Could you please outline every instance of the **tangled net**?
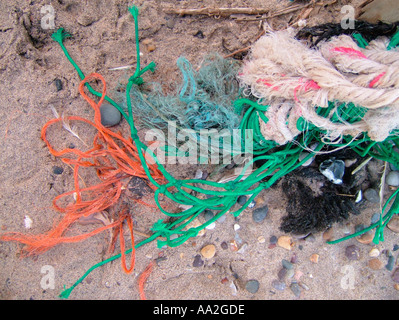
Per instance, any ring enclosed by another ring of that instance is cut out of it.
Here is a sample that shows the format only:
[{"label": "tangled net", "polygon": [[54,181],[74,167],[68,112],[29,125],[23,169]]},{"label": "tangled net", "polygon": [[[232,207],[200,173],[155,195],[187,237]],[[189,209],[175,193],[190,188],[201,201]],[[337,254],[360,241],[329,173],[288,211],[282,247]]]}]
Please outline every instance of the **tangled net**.
[{"label": "tangled net", "polygon": [[[340,141],[334,141],[334,148],[349,147],[363,158],[367,156],[390,162],[399,167],[399,156],[393,148],[399,146],[399,139],[385,128],[375,128],[372,120],[362,120],[373,111],[386,109],[395,113],[399,93],[397,88],[384,84],[393,80],[384,78],[391,67],[382,60],[379,64],[383,69],[374,68],[363,76],[373,82],[371,87],[364,87],[356,83],[361,75],[344,75],[332,63],[340,60],[342,54],[351,62],[343,68],[361,68],[368,54],[367,50],[344,46],[342,42],[332,45],[333,50],[325,49],[331,56],[331,63],[320,53],[324,50],[312,51],[293,37],[290,32],[280,32],[266,35],[255,44],[252,54],[252,60],[247,61],[239,78],[247,87],[244,93],[250,91],[258,100],[242,98],[234,100],[235,111],[241,118],[239,129],[253,131],[252,156],[236,179],[228,182],[219,182],[196,179],[178,180],[168,172],[153,153],[139,138],[135,124],[132,98],[140,100],[140,95],[137,91],[144,82],[141,76],[148,70],[154,71],[154,62],[141,69],[138,36],[138,9],[134,7],[129,9],[135,20],[137,67],[134,75],[130,77],[126,87],[126,108],[122,107],[106,95],[104,79],[95,73],[86,77],[67,52],[63,42],[69,35],[60,29],[53,36],[77,71],[82,81],[79,87],[81,95],[95,110],[95,123],[72,116],[68,120],[81,120],[96,127],[98,132],[91,150],[84,152],[68,149],[58,152],[47,142],[46,133],[48,126],[62,119],[55,119],[46,124],[42,132],[42,138],[47,144],[51,153],[62,157],[67,154],[75,155],[76,159],[62,158],[65,162],[74,165],[75,189],[62,196],[76,194],[76,201],[63,208],[55,206],[65,214],[60,226],[43,235],[3,234],[0,239],[4,241],[17,241],[27,244],[26,250],[31,253],[40,253],[59,243],[80,241],[105,229],[117,227],[121,243],[121,253],[92,266],[79,280],[60,294],[61,298],[68,298],[72,291],[90,272],[111,261],[121,258],[124,270],[130,273],[134,266],[134,251],[141,246],[158,238],[158,247],[168,246],[177,247],[228,212],[235,216],[240,215],[262,190],[269,188],[281,178],[299,167],[324,148],[328,147],[325,137],[340,137]],[[174,220],[158,220],[152,227],[153,234],[147,239],[134,244],[131,213],[128,209],[121,210],[119,217],[113,224],[76,237],[66,237],[65,232],[80,217],[116,204],[122,192],[121,178],[136,176],[146,178],[154,191],[154,200],[160,211]],[[390,197],[382,209],[379,221],[362,230],[344,238],[329,242],[336,243],[375,229],[374,244],[383,241],[383,230],[392,217],[399,212],[398,188]],[[105,99],[120,111],[130,127],[130,138],[126,139],[101,125],[99,107]],[[78,171],[80,167],[94,167],[102,182],[97,186],[81,189],[78,183]],[[161,194],[185,208],[182,212],[168,212],[159,201]],[[215,211],[215,217],[198,226],[191,226],[191,222],[207,209]],[[133,246],[126,250],[122,230],[125,219],[130,230]],[[195,98],[195,90],[187,85],[182,87],[180,99]],[[102,80],[103,92],[96,92],[88,82],[94,79]],[[231,210],[241,195],[249,195],[247,202],[235,211]],[[152,267],[151,263],[141,278],[140,285],[141,291]],[[305,158],[299,160],[305,146],[315,145]],[[98,104],[91,100],[83,89],[100,98]],[[131,268],[127,268],[125,256],[132,252]],[[179,119],[181,124],[192,125],[185,117]],[[245,174],[254,163],[261,164],[249,173]],[[206,196],[200,198],[186,190],[191,190]],[[87,192],[95,198],[90,200],[83,195]],[[207,121],[194,122],[194,124],[209,125]],[[265,127],[274,125],[278,133]],[[393,119],[391,130],[396,128],[396,123]],[[148,156],[153,159],[153,165],[147,161]],[[210,88],[215,88],[220,84],[210,84]],[[242,152],[247,147],[244,140]],[[376,72],[380,72],[377,77],[372,77]],[[199,92],[210,92],[203,88]],[[397,54],[394,49],[389,55]],[[137,110],[144,108],[142,104]]]}]

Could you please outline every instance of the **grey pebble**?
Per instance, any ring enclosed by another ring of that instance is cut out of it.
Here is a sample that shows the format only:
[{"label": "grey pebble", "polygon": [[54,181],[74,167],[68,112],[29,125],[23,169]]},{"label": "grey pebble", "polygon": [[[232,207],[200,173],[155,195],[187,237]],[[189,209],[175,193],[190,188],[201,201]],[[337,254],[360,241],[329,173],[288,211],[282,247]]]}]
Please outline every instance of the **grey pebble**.
[{"label": "grey pebble", "polygon": [[219,217],[216,221],[219,223],[223,223],[226,219],[226,214],[223,214],[223,215]]},{"label": "grey pebble", "polygon": [[64,170],[63,169],[63,168],[58,166],[54,166],[52,169],[53,173],[58,175],[62,174]]},{"label": "grey pebble", "polygon": [[393,251],[397,251],[399,249],[399,245],[397,244],[395,244],[393,248]]},{"label": "grey pebble", "polygon": [[295,275],[295,270],[293,269],[288,269],[286,274],[286,278],[290,279],[291,278]]},{"label": "grey pebble", "polygon": [[272,283],[272,287],[277,290],[282,291],[286,289],[286,284],[284,282],[277,280],[273,280]]},{"label": "grey pebble", "polygon": [[250,280],[246,283],[245,288],[248,292],[255,294],[259,289],[259,282],[257,280],[251,279],[253,280]]},{"label": "grey pebble", "polygon": [[366,199],[372,203],[377,203],[381,200],[380,199],[378,192],[374,189],[370,188],[364,191],[364,195],[365,199]]},{"label": "grey pebble", "polygon": [[386,178],[386,183],[391,186],[399,186],[399,171],[392,171],[390,172],[389,172]]},{"label": "grey pebble", "polygon": [[293,264],[287,260],[285,259],[282,260],[282,265],[285,269],[289,270],[293,269]]},{"label": "grey pebble", "polygon": [[263,207],[258,208],[253,211],[252,215],[253,221],[257,223],[261,223],[267,216],[268,212],[268,208],[267,206],[263,206]]},{"label": "grey pebble", "polygon": [[61,80],[57,78],[54,80],[54,81],[57,91],[57,92],[62,90],[63,89],[63,85]]},{"label": "grey pebble", "polygon": [[380,213],[374,213],[371,218],[371,224],[377,223],[380,219]]},{"label": "grey pebble", "polygon": [[271,236],[269,242],[270,240],[270,244],[276,244],[278,240],[278,238],[274,235]]},{"label": "grey pebble", "polygon": [[360,256],[360,248],[355,245],[351,245],[346,247],[345,252],[346,257],[350,260],[359,260]]},{"label": "grey pebble", "polygon": [[300,287],[297,282],[292,282],[290,286],[291,291],[293,292],[296,297],[299,297],[301,293],[301,291]]},{"label": "grey pebble", "polygon": [[395,259],[393,255],[390,255],[388,259],[387,265],[385,267],[387,270],[392,271],[394,267],[395,263]]},{"label": "grey pebble", "polygon": [[193,267],[200,267],[204,265],[204,261],[202,260],[200,255],[199,254],[195,256],[193,263]]},{"label": "grey pebble", "polygon": [[210,220],[214,217],[214,213],[211,210],[207,209],[205,210],[204,210],[203,214],[205,221],[209,221]]},{"label": "grey pebble", "polygon": [[228,249],[228,245],[225,241],[221,243],[221,247],[223,250],[227,250]]},{"label": "grey pebble", "polygon": [[283,268],[281,268],[278,273],[278,279],[282,281],[286,278],[287,274],[287,269]]},{"label": "grey pebble", "polygon": [[237,202],[239,205],[243,206],[247,201],[247,197],[248,196],[242,195],[238,197]]},{"label": "grey pebble", "polygon": [[122,117],[121,113],[112,105],[107,103],[103,103],[100,107],[101,119],[102,126],[109,127],[116,125],[121,121]]}]

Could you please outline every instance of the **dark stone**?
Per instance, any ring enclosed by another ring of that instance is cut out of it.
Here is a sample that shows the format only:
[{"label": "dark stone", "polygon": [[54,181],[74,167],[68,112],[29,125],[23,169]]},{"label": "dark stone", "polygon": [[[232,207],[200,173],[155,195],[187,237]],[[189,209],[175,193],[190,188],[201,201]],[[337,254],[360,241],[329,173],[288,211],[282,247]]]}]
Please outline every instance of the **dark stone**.
[{"label": "dark stone", "polygon": [[248,196],[242,195],[238,197],[237,202],[239,205],[243,206],[247,201],[247,197]]},{"label": "dark stone", "polygon": [[63,85],[61,80],[57,78],[54,80],[54,81],[57,91],[57,92],[62,90],[63,89]]},{"label": "dark stone", "polygon": [[360,256],[360,248],[355,245],[351,245],[347,247],[346,246],[345,253],[346,257],[350,260],[359,260]]},{"label": "dark stone", "polygon": [[258,208],[254,210],[252,215],[253,221],[257,223],[261,223],[267,216],[268,212],[268,208],[267,206],[263,206],[263,207]]},{"label": "dark stone", "polygon": [[195,34],[194,35],[194,36],[200,39],[204,39],[205,37],[205,36],[201,30],[200,30]]},{"label": "dark stone", "polygon": [[54,166],[52,169],[53,173],[58,175],[62,174],[64,170],[63,169],[63,168],[58,166]]},{"label": "dark stone", "polygon": [[200,255],[199,254],[195,256],[193,263],[193,267],[200,267],[204,265],[204,261],[202,260]]},{"label": "dark stone", "polygon": [[247,291],[253,294],[255,294],[259,289],[259,282],[257,280],[251,279],[253,280],[250,280],[246,283],[245,288]]},{"label": "dark stone", "polygon": [[135,200],[140,199],[147,194],[151,193],[152,189],[148,186],[147,182],[143,178],[135,176],[133,176],[130,180],[127,186],[129,193],[130,198],[135,199]]},{"label": "dark stone", "polygon": [[100,106],[101,120],[102,125],[106,127],[110,127],[119,124],[122,118],[122,116],[118,109],[116,109],[113,105],[106,103],[104,103]]}]

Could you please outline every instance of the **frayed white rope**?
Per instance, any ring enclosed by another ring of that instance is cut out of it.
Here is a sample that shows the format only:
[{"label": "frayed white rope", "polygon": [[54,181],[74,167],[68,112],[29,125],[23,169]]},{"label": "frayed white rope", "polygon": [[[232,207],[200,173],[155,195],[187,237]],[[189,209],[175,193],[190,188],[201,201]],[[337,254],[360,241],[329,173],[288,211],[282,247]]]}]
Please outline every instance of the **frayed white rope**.
[{"label": "frayed white rope", "polygon": [[[399,128],[399,58],[399,53],[396,49],[387,51],[386,47],[388,40],[384,38],[373,41],[363,50],[348,36],[340,36],[322,44],[316,49],[309,48],[302,42],[295,39],[293,30],[269,32],[253,45],[249,60],[247,60],[239,76],[244,92],[248,92],[270,106],[265,114],[270,119],[267,124],[261,121],[261,131],[265,138],[283,144],[294,139],[299,132],[295,123],[301,117],[327,132],[325,138],[334,141],[338,137],[345,135],[357,136],[366,131],[373,141],[384,141],[393,130]],[[317,107],[327,107],[331,102],[342,103],[350,103],[363,108],[367,111],[363,118],[356,123],[334,122],[315,113]]]}]

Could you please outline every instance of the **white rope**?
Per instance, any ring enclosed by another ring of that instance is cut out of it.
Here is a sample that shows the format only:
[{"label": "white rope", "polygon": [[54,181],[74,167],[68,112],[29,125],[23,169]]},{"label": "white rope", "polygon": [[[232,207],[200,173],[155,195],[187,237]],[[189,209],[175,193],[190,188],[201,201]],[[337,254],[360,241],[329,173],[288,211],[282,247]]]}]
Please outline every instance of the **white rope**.
[{"label": "white rope", "polygon": [[[242,85],[253,95],[270,106],[265,114],[270,121],[266,124],[261,120],[261,131],[265,138],[283,144],[294,139],[299,133],[295,123],[301,117],[327,132],[326,138],[332,140],[344,135],[355,137],[366,131],[373,141],[384,141],[393,130],[399,128],[399,53],[396,49],[387,51],[386,47],[389,41],[385,38],[374,40],[364,49],[358,47],[351,37],[343,35],[321,44],[315,49],[308,48],[305,43],[295,39],[293,29],[267,33],[253,45],[249,59],[245,63],[239,77]],[[316,107],[326,107],[332,102],[337,104],[348,103],[367,109],[363,119],[355,123],[333,122],[316,114]]]}]

